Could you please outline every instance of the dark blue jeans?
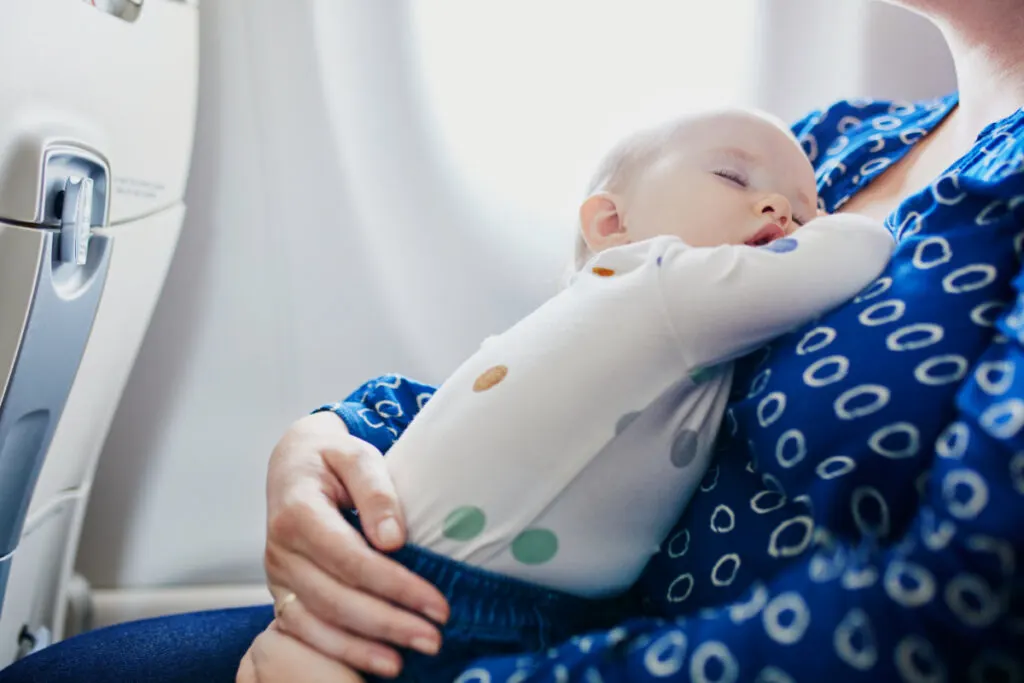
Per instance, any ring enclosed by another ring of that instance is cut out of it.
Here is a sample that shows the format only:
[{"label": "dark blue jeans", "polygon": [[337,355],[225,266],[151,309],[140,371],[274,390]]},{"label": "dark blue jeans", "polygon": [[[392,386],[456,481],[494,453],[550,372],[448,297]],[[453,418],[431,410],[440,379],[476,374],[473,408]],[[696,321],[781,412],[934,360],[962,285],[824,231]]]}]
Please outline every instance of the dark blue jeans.
[{"label": "dark blue jeans", "polygon": [[88,632],[53,645],[19,661],[0,672],[0,683],[233,683],[241,659],[256,636],[273,620],[272,606],[259,606],[171,616],[123,624]]},{"label": "dark blue jeans", "polygon": [[[621,620],[633,605],[629,596],[603,600],[586,599],[470,566],[410,544],[391,554],[392,558],[435,585],[446,598],[450,607],[450,616],[442,631],[442,649],[436,656],[427,656],[414,651],[402,650],[403,668],[396,683],[451,683],[476,660],[485,657],[542,651],[555,646],[575,635],[598,628],[609,628]],[[350,512],[344,512],[345,516],[357,529],[361,528],[358,517]]]}]

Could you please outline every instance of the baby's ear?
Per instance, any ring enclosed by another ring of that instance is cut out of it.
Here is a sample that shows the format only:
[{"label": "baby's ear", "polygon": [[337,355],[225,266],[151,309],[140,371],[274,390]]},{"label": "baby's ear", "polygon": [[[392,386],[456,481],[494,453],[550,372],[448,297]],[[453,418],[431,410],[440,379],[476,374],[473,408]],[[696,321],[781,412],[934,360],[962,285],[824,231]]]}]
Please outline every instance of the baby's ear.
[{"label": "baby's ear", "polygon": [[606,193],[598,193],[587,198],[581,206],[579,213],[580,223],[583,238],[590,250],[596,252],[614,246],[624,244],[628,242],[627,232],[623,223],[619,199],[613,195]]}]

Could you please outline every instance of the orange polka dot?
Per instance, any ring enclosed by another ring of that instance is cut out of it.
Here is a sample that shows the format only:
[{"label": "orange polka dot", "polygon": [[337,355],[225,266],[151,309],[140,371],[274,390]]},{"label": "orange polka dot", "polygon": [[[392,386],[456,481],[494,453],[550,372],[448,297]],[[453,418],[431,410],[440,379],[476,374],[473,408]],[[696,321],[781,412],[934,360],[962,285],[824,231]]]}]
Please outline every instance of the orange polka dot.
[{"label": "orange polka dot", "polygon": [[487,370],[477,378],[473,386],[474,392],[483,392],[493,387],[502,381],[506,376],[508,372],[508,368],[503,365],[498,365]]},{"label": "orange polka dot", "polygon": [[616,272],[612,269],[601,267],[593,267],[592,270],[593,273],[601,277],[612,277]]}]

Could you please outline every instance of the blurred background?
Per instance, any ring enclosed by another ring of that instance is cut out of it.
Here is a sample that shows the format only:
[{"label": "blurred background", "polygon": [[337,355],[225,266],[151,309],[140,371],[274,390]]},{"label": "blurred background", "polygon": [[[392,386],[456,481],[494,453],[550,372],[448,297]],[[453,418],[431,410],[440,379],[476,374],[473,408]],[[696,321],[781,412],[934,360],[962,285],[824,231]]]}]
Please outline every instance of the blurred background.
[{"label": "blurred background", "polygon": [[554,292],[570,258],[574,213],[595,161],[611,141],[638,124],[708,106],[733,103],[761,106],[790,121],[837,98],[874,97],[910,100],[947,94],[954,88],[951,60],[932,26],[900,9],[867,0],[600,0],[388,0],[199,0],[199,88],[195,136],[184,202],[188,208],[169,272],[100,455],[82,530],[71,591],[79,620],[70,631],[142,616],[263,600],[264,472],[270,451],[289,423],[323,403],[340,400],[366,379],[392,371],[436,384],[485,337],[503,329]]}]

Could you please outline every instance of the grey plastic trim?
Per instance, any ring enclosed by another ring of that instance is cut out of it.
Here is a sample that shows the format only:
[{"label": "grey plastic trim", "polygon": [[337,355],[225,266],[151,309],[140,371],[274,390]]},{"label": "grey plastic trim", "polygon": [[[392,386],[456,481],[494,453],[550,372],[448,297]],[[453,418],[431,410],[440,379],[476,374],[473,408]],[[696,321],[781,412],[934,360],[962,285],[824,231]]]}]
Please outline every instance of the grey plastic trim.
[{"label": "grey plastic trim", "polygon": [[88,261],[84,267],[55,261],[57,245],[55,233],[47,231],[31,309],[7,388],[0,404],[0,556],[12,552],[17,545],[38,476],[85,350],[106,280],[112,247],[109,236],[95,236],[90,240]]}]

